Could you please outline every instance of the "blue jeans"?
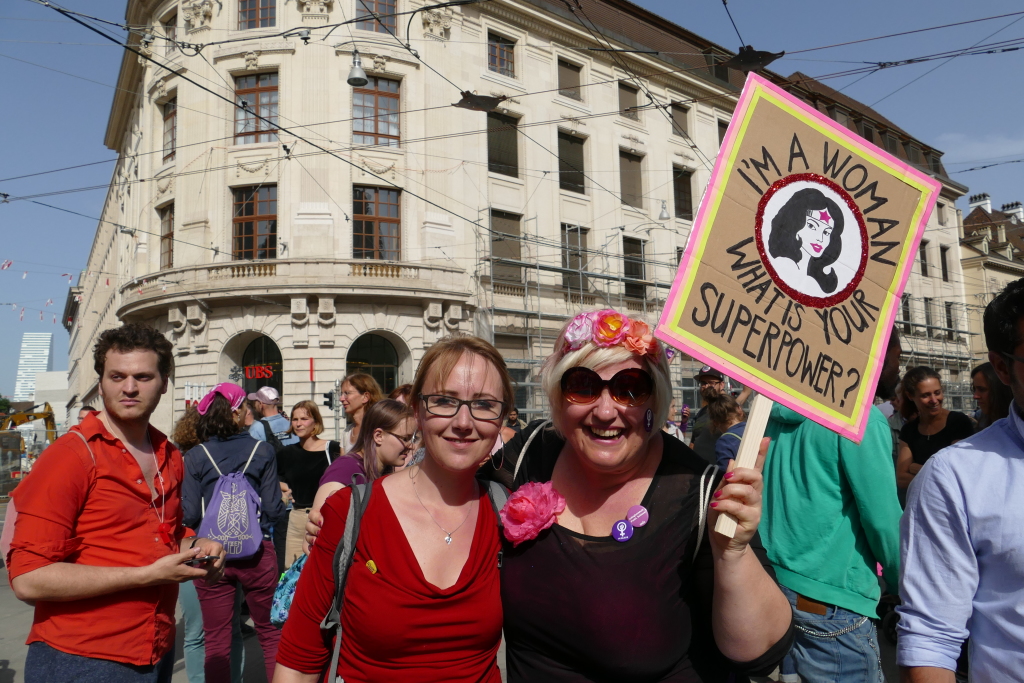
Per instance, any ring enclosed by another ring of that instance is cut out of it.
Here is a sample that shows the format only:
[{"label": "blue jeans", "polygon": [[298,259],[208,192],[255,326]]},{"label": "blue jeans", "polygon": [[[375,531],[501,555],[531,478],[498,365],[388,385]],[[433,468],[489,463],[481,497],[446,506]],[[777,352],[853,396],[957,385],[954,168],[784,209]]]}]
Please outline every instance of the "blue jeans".
[{"label": "blue jeans", "polygon": [[[205,640],[201,608],[194,583],[190,581],[179,585],[179,602],[182,610],[183,632],[183,652],[187,677],[190,683],[205,683]],[[236,618],[232,625],[231,668],[231,683],[242,683],[245,655],[240,619]],[[236,615],[240,613],[240,608],[244,595],[240,586],[236,591]]]},{"label": "blue jeans", "polygon": [[170,683],[173,671],[174,653],[173,647],[158,664],[147,666],[136,666],[113,661],[70,654],[57,650],[42,642],[35,642],[29,645],[25,666],[24,679],[26,683],[66,683],[72,681],[76,683]]},{"label": "blue jeans", "polygon": [[868,617],[834,606],[828,607],[824,616],[796,609],[797,593],[783,586],[779,586],[794,608],[796,638],[793,647],[782,663],[780,680],[784,683],[884,683],[875,626]]}]

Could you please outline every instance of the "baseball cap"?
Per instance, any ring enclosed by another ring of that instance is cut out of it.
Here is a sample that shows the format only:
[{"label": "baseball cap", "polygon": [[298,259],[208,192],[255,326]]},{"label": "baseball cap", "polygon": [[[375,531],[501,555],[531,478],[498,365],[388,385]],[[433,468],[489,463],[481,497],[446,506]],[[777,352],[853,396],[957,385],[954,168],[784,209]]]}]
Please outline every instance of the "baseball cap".
[{"label": "baseball cap", "polygon": [[247,399],[258,401],[265,404],[272,405],[278,405],[280,402],[280,396],[277,390],[272,387],[264,386],[259,389],[255,392],[247,395]]},{"label": "baseball cap", "polygon": [[694,377],[696,379],[706,376],[711,376],[723,382],[725,378],[724,375],[721,371],[715,369],[708,365],[704,365]]}]

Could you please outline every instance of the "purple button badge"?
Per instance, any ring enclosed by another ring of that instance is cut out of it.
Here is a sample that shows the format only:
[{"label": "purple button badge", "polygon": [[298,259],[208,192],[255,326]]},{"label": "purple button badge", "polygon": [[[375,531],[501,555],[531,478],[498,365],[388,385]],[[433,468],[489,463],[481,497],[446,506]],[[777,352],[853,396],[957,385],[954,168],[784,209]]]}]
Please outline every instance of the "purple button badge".
[{"label": "purple button badge", "polygon": [[617,542],[625,542],[631,539],[634,532],[633,525],[627,520],[619,520],[613,525],[612,536]]},{"label": "purple button badge", "polygon": [[645,526],[649,520],[649,515],[647,509],[641,505],[633,505],[627,512],[626,520],[630,522],[632,526],[637,528]]}]

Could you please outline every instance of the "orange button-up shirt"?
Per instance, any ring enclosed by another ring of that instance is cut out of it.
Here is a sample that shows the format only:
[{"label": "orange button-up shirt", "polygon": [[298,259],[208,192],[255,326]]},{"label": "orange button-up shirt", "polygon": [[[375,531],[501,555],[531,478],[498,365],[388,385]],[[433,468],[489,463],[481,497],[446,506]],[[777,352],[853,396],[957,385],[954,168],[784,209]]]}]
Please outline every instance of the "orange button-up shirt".
[{"label": "orange button-up shirt", "polygon": [[[9,579],[57,562],[108,567],[141,567],[177,551],[184,533],[180,500],[184,470],[182,456],[163,434],[151,427],[149,432],[165,488],[162,497],[159,479],[154,483],[158,497],[154,502],[139,464],[122,442],[111,434],[95,414],[91,414],[71,430],[80,432],[87,439],[95,459],[95,466],[82,440],[74,434],[66,434],[47,448],[12,495],[17,513],[14,535],[7,563]],[[96,597],[65,602],[36,601],[33,625],[26,643],[43,642],[66,653],[139,665],[150,665],[159,661],[174,645],[177,583],[125,590]],[[171,530],[169,544],[161,537],[159,512],[162,506]]]}]

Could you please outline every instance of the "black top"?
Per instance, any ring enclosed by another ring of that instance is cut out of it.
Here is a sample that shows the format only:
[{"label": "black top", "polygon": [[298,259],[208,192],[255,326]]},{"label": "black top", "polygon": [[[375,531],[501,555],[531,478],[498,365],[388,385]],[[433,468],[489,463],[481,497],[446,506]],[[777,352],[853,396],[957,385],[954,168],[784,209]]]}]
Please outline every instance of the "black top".
[{"label": "black top", "polygon": [[908,444],[911,451],[914,463],[924,465],[931,456],[950,445],[955,441],[965,439],[973,434],[973,426],[968,416],[960,412],[950,411],[947,417],[945,427],[937,433],[930,435],[922,435],[919,430],[919,419],[915,419],[905,424],[900,431],[900,440]]},{"label": "black top", "polygon": [[299,443],[283,447],[277,454],[277,467],[279,479],[291,488],[294,508],[304,509],[312,506],[322,476],[331,462],[341,455],[339,442],[330,441],[327,451],[305,451]]},{"label": "black top", "polygon": [[707,463],[716,464],[716,445],[720,435],[712,430],[709,414],[706,406],[702,406],[693,417],[691,442],[693,451]]},{"label": "black top", "polygon": [[[188,451],[184,456],[184,462],[186,474],[182,486],[183,524],[196,530],[202,519],[204,506],[208,506],[220,475],[245,470],[245,477],[261,497],[260,525],[264,535],[268,536],[271,527],[284,513],[277,473],[274,450],[268,443],[255,440],[246,432],[223,439],[215,436],[209,441]],[[221,473],[213,466],[203,446],[208,450]],[[251,454],[252,459],[246,467]]]},{"label": "black top", "polygon": [[[623,544],[608,537],[585,536],[556,525],[516,548],[505,541],[501,580],[508,682],[581,683],[585,681],[625,683],[746,681],[746,675],[767,675],[778,665],[792,644],[795,633],[792,624],[784,637],[754,662],[738,663],[726,659],[715,645],[710,618],[714,584],[712,555],[706,530],[695,561],[699,485],[707,465],[684,444],[659,432],[664,444],[663,458],[642,503],[649,510],[650,521]],[[530,481],[549,482],[564,441],[548,428],[533,441],[514,481],[515,487]],[[519,451],[540,422],[533,422],[506,446],[505,460],[499,473],[487,464],[480,471],[510,484]],[[758,537],[750,545],[769,574],[774,576]]]}]

